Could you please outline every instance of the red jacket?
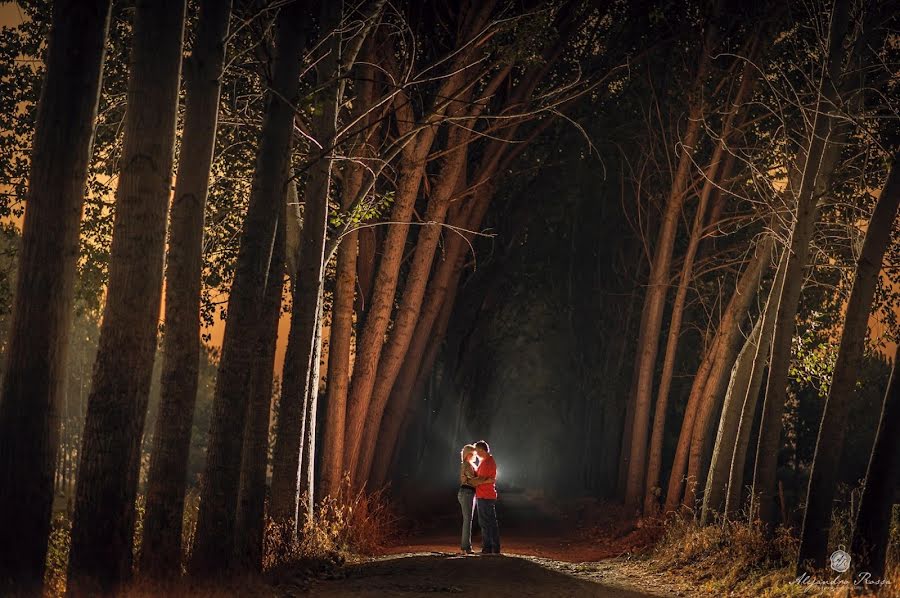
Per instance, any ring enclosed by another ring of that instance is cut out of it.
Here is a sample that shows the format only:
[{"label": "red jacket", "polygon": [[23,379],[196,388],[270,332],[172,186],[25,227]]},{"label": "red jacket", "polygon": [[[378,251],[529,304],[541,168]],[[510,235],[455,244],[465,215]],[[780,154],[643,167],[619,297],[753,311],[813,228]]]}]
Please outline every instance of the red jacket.
[{"label": "red jacket", "polygon": [[[485,459],[483,459],[476,470],[476,477],[483,477],[496,478],[497,472],[496,463],[492,455],[488,455]],[[497,493],[495,483],[484,483],[476,486],[476,498],[489,499],[497,499]]]}]

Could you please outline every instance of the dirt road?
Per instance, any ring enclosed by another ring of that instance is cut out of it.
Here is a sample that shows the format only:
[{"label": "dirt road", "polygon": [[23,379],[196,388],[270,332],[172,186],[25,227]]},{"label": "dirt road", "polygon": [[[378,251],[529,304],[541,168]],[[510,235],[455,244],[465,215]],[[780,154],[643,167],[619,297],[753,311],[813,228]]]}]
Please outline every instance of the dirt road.
[{"label": "dirt road", "polygon": [[403,597],[444,595],[481,596],[495,598],[552,597],[640,598],[680,595],[655,585],[654,581],[631,576],[622,570],[622,564],[612,561],[576,564],[533,557],[511,555],[497,556],[468,556],[445,553],[409,553],[392,555],[368,562],[346,566],[341,579],[316,581],[309,595],[331,597]]},{"label": "dirt road", "polygon": [[[444,595],[481,596],[494,598],[555,597],[643,598],[690,595],[684,588],[673,587],[671,580],[650,572],[643,563],[627,558],[632,551],[629,542],[605,540],[586,536],[574,521],[567,521],[523,496],[507,493],[499,509],[503,556],[463,555],[459,553],[459,513],[454,510],[429,509],[428,524],[405,540],[383,550],[381,556],[350,564],[340,569],[336,579],[314,581],[308,595],[331,597],[403,597]],[[478,548],[480,540],[476,526],[473,544]]]}]

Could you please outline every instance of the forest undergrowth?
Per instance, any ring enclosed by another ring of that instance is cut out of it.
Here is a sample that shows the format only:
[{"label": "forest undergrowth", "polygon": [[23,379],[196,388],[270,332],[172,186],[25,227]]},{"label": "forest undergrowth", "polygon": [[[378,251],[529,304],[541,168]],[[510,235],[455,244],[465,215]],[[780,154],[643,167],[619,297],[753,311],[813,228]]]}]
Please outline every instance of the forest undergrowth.
[{"label": "forest undergrowth", "polygon": [[[688,581],[704,593],[720,596],[745,596],[774,598],[800,596],[875,596],[873,587],[855,587],[848,595],[849,583],[857,574],[851,571],[841,574],[830,570],[801,583],[794,570],[800,544],[795,531],[780,526],[770,540],[766,538],[760,525],[742,521],[721,521],[702,527],[692,518],[672,517],[663,524],[660,539],[645,555],[650,568]],[[897,598],[900,594],[900,521],[896,512],[893,519],[885,582],[877,595],[881,598]],[[849,514],[845,510],[836,510],[833,515],[831,546],[848,546],[850,542]]]},{"label": "forest undergrowth", "polygon": [[[397,539],[399,515],[395,512],[383,490],[370,493],[362,490],[352,491],[346,478],[337,495],[324,498],[316,508],[313,516],[307,519],[298,537],[279,530],[279,524],[267,518],[262,557],[262,572],[237,574],[228,579],[201,583],[191,582],[186,574],[179,582],[164,584],[143,579],[138,571],[127,596],[153,596],[163,592],[170,596],[223,596],[248,593],[263,596],[268,595],[276,589],[291,586],[299,590],[305,589],[312,578],[327,578],[339,576],[341,567],[345,562],[374,555],[382,548]],[[55,513],[53,521],[45,577],[45,597],[65,596],[66,586],[66,569],[69,554],[71,525],[71,514],[66,510]],[[183,573],[187,573],[184,564],[189,563],[199,507],[199,494],[195,489],[186,496],[183,527]],[[137,501],[134,542],[135,562],[139,562],[140,542],[144,512],[144,499],[142,494]]]}]

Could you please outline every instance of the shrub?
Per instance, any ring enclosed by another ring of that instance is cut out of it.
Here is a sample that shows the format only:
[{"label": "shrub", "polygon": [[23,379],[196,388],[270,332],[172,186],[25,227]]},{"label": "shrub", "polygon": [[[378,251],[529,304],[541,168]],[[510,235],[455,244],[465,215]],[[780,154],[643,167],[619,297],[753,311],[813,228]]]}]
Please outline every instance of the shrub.
[{"label": "shrub", "polygon": [[263,569],[267,571],[277,566],[299,561],[320,560],[331,562],[342,562],[350,554],[372,554],[396,536],[397,525],[399,521],[383,489],[370,494],[362,490],[355,491],[351,488],[349,477],[345,476],[336,496],[327,496],[317,505],[312,516],[306,520],[297,538],[293,538],[290,529],[283,529],[274,521],[268,521],[266,527],[263,563]]}]

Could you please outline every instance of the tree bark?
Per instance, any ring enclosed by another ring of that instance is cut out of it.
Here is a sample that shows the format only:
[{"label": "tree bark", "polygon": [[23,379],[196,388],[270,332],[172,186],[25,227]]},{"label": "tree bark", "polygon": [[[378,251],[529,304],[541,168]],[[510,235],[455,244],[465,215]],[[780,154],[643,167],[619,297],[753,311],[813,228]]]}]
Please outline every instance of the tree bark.
[{"label": "tree bark", "polygon": [[760,343],[764,318],[760,316],[755,324],[750,335],[745,341],[732,368],[728,387],[726,393],[704,490],[700,524],[705,525],[711,522],[715,513],[720,513],[723,504],[727,482],[728,467],[733,451],[734,444],[742,403],[739,397],[744,398],[752,375],[755,356]]},{"label": "tree bark", "polygon": [[[733,373],[733,383],[728,390],[720,424],[721,440],[717,437],[706,486],[701,523],[709,522],[712,512],[721,512],[722,507],[726,518],[733,517],[739,503],[745,459],[758,398],[773,332],[778,298],[781,292],[788,255],[783,252],[760,322],[760,330],[755,341],[747,340],[752,354],[739,357],[742,367],[746,367],[742,359],[751,359],[748,373],[738,372],[736,367]],[[727,490],[728,498],[724,498]]]},{"label": "tree bark", "polygon": [[[707,228],[706,212],[711,198],[720,190],[717,181],[721,181],[730,161],[726,156],[727,144],[733,134],[734,120],[742,105],[746,102],[755,81],[753,61],[748,59],[743,72],[741,85],[734,99],[730,110],[723,123],[720,138],[704,176],[705,181],[699,199],[689,243],[684,257],[680,279],[673,306],[658,394],[654,414],[647,464],[644,503],[644,515],[654,516],[658,505],[657,497],[662,459],[662,448],[670,389],[681,328],[684,306],[690,282],[693,278],[693,267],[700,243]],[[709,221],[709,226],[714,226],[718,220],[717,216]]]},{"label": "tree bark", "polygon": [[237,507],[234,557],[237,566],[251,572],[260,572],[262,568],[267,462],[269,443],[270,416],[273,390],[274,364],[284,285],[286,217],[282,215],[278,222],[266,286],[259,333],[257,337],[256,361],[253,365],[249,387],[250,391],[244,433],[238,502]]},{"label": "tree bark", "polygon": [[278,218],[283,206],[294,115],[292,101],[296,96],[304,41],[306,16],[303,3],[292,3],[282,8],[277,18],[276,30],[273,90],[269,95],[260,140],[250,199],[228,303],[228,314],[213,404],[206,464],[201,491],[201,500],[191,565],[191,573],[199,578],[229,570],[234,545],[235,518],[240,479],[240,467],[250,374],[254,360],[253,332],[258,325]]},{"label": "tree bark", "polygon": [[105,44],[110,18],[110,0],[59,0],[54,2],[45,76],[37,108],[21,246],[0,403],[0,530],[0,593],[39,594],[42,590],[50,527],[56,459],[60,442],[60,406],[72,317],[79,230],[103,68]]},{"label": "tree bark", "polygon": [[737,287],[732,301],[735,308],[726,310],[718,327],[725,334],[707,380],[692,433],[687,472],[687,482],[683,504],[693,511],[696,507],[696,497],[700,481],[705,479],[704,470],[708,456],[705,451],[712,418],[726,390],[727,374],[735,363],[742,335],[740,327],[760,286],[760,279],[768,268],[774,246],[774,239],[766,238],[758,250],[762,254],[760,259],[750,267],[757,267],[754,276],[742,276]]},{"label": "tree bark", "polygon": [[447,330],[457,295],[456,291],[462,267],[455,272],[453,281],[449,282],[451,291],[442,301],[429,335],[423,339],[428,345],[419,363],[412,360],[405,362],[392,393],[392,397],[385,413],[385,423],[379,438],[370,482],[375,489],[380,488],[390,481],[390,470],[397,457],[397,449],[401,438],[405,438],[405,431],[413,420],[416,409],[415,399],[422,396],[427,381],[433,369]]},{"label": "tree bark", "polygon": [[[325,495],[336,495],[342,482],[344,435],[346,423],[346,404],[350,375],[350,361],[352,341],[358,248],[358,229],[346,235],[339,246],[338,251],[331,328],[329,340],[328,397],[326,416],[322,478],[322,490]],[[359,165],[349,164],[345,175],[342,207],[347,209],[361,188],[365,173]]]},{"label": "tree bark", "polygon": [[[357,276],[357,259],[359,252],[359,229],[353,229],[342,239],[338,248],[332,315],[328,352],[328,399],[325,416],[321,491],[323,495],[337,496],[342,480],[344,441],[344,432],[346,424],[346,405],[350,374],[350,361],[354,320],[354,310]],[[346,212],[352,208],[352,204],[362,188],[366,170],[363,164],[347,161],[343,182],[341,207]],[[367,65],[360,68],[355,102],[355,117],[360,118],[373,105],[375,98],[374,70]],[[352,151],[359,159],[373,158],[372,141],[374,134],[361,135],[355,141]],[[374,117],[365,118],[366,126],[372,127]],[[351,218],[351,214],[345,213],[344,217]],[[375,57],[367,56],[367,61]]]},{"label": "tree bark", "polygon": [[186,0],[166,0],[157,2],[141,1],[136,4],[122,160],[118,183],[106,302],[85,421],[72,527],[67,592],[76,595],[111,592],[131,577],[135,507],[140,460],[140,449],[155,355],[162,286],[167,212],[171,186],[179,91]]},{"label": "tree bark", "polygon": [[693,161],[692,156],[700,138],[702,107],[701,92],[708,68],[710,54],[717,38],[717,27],[710,23],[696,74],[690,112],[686,130],[682,140],[682,152],[666,204],[658,235],[642,312],[642,322],[645,326],[639,339],[636,357],[638,373],[633,405],[633,420],[630,435],[629,458],[625,492],[625,504],[629,509],[640,510],[642,503],[644,482],[646,478],[648,425],[652,398],[652,390],[660,332],[668,287],[673,247],[683,204],[686,197]]},{"label": "tree bark", "polygon": [[694,432],[699,423],[706,414],[706,404],[714,399],[713,393],[721,375],[717,369],[721,369],[720,362],[739,334],[738,321],[746,309],[755,285],[757,285],[761,271],[770,257],[774,241],[771,237],[766,237],[757,249],[757,253],[741,275],[736,285],[735,290],[723,314],[713,339],[699,368],[694,380],[682,424],[666,495],[665,512],[676,511],[682,502],[682,498]]},{"label": "tree bark", "polygon": [[[440,325],[443,317],[450,317],[446,310],[451,310],[464,266],[466,251],[474,235],[464,231],[465,240],[457,235],[450,235],[445,256],[438,266],[431,280],[410,345],[383,415],[371,469],[370,484],[377,489],[386,483],[404,420],[408,414],[412,400],[416,397],[415,385],[421,371],[430,370],[437,352],[431,350],[434,345],[440,345],[447,324]],[[494,187],[486,181],[476,189],[469,210],[461,210],[458,219],[453,219],[453,224],[469,231],[477,230],[485,216]]]},{"label": "tree bark", "polygon": [[[448,136],[448,147],[454,148],[443,162],[440,178],[432,188],[432,193],[424,218],[426,225],[420,228],[414,253],[407,276],[403,293],[389,340],[378,364],[378,373],[369,402],[357,464],[353,477],[361,487],[368,478],[380,429],[383,412],[413,335],[420,312],[435,253],[452,196],[459,188],[459,181],[466,165],[468,153],[466,145],[470,137],[468,127],[459,127],[451,130]],[[460,101],[467,101],[468,93]]]},{"label": "tree bark", "polygon": [[863,572],[870,573],[872,581],[884,578],[891,523],[891,513],[895,497],[897,482],[900,477],[900,436],[893,427],[900,419],[900,379],[897,368],[900,361],[900,345],[895,352],[892,374],[885,396],[878,430],[868,466],[865,484],[852,536],[851,546],[854,568],[854,580]]},{"label": "tree bark", "polygon": [[[353,374],[347,404],[347,426],[345,433],[344,470],[353,474],[356,469],[371,397],[377,374],[378,365],[394,302],[402,259],[414,206],[425,169],[426,161],[438,128],[433,126],[423,129],[404,149],[400,165],[400,177],[391,214],[391,225],[388,229],[383,245],[383,251],[365,324],[357,343]],[[435,97],[443,99],[455,97],[465,86],[466,73],[463,67],[467,65],[474,49],[473,44],[466,44],[466,51],[458,52],[450,67],[451,75],[442,84]],[[459,45],[467,43],[473,35],[480,33],[493,9],[495,2],[485,2],[464,17],[465,27],[460,30]],[[414,121],[411,110],[408,106],[398,114],[398,125],[404,128]]]},{"label": "tree bark", "polygon": [[847,417],[864,354],[869,318],[884,257],[890,243],[891,233],[900,203],[900,173],[897,154],[893,164],[870,219],[856,269],[856,275],[848,302],[832,379],[821,422],[809,483],[797,566],[798,572],[811,571],[824,568],[827,556],[832,507],[844,441]]},{"label": "tree bark", "polygon": [[207,0],[201,3],[194,49],[185,64],[186,104],[174,199],[171,208],[165,291],[165,323],[160,403],[154,434],[147,485],[140,568],[148,577],[177,576],[181,573],[182,525],[188,456],[197,389],[200,348],[199,313],[203,259],[202,248],[205,209],[218,120],[218,109],[231,5],[230,1]]},{"label": "tree bark", "polygon": [[[296,532],[300,489],[300,471],[305,415],[310,409],[311,370],[317,366],[315,341],[320,296],[324,273],[324,252],[328,219],[328,205],[331,187],[333,152],[329,151],[312,165],[304,193],[305,198],[303,222],[298,259],[298,268],[293,281],[291,323],[282,378],[282,391],[278,414],[278,429],[273,457],[273,471],[270,508],[272,518]],[[329,80],[339,71],[341,48],[339,26],[341,18],[341,2],[327,3],[322,14],[322,34],[329,37],[327,54],[318,64],[319,82]],[[322,146],[333,145],[337,123],[337,110],[342,94],[342,86],[334,83],[321,90],[321,107],[313,117],[312,127]]]},{"label": "tree bark", "polygon": [[[308,378],[304,401],[304,421],[302,439],[301,462],[298,495],[305,500],[302,513],[305,521],[310,521],[314,512],[314,505],[316,496],[317,468],[317,460],[316,453],[318,446],[318,436],[321,420],[318,414],[319,389],[321,380],[322,332],[324,290],[321,286],[317,299],[317,311],[315,328],[313,332],[310,374]],[[297,528],[300,527],[300,512],[298,504]]]},{"label": "tree bark", "polygon": [[833,118],[828,115],[831,106],[837,102],[843,52],[843,41],[849,25],[849,1],[835,0],[829,28],[827,63],[819,85],[811,134],[805,151],[804,162],[796,195],[796,215],[788,250],[790,254],[777,315],[755,464],[753,486],[751,497],[751,515],[758,516],[767,535],[773,534],[777,517],[775,494],[778,454],[781,443],[782,417],[785,403],[795,321],[810,244],[817,218],[817,201],[819,193],[827,184],[840,152],[839,144],[834,143]]}]

